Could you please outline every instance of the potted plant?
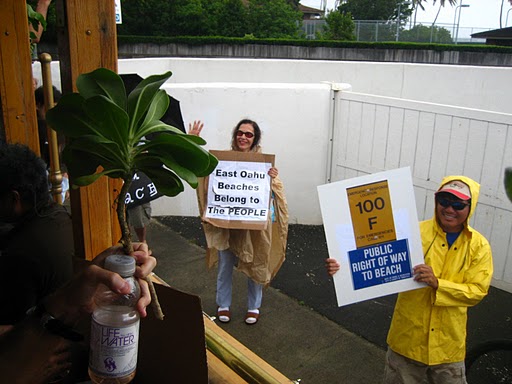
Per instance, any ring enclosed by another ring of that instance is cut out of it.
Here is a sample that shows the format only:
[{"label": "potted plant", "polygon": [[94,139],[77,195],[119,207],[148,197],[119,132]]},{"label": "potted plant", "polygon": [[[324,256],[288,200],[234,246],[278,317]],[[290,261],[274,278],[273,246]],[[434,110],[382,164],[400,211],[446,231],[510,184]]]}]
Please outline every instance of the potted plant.
[{"label": "potted plant", "polygon": [[[198,177],[209,176],[219,161],[201,146],[207,143],[200,137],[186,134],[179,130],[160,121],[169,106],[169,98],[165,91],[160,89],[161,85],[171,77],[171,72],[151,76],[141,81],[131,93],[127,96],[124,84],[120,76],[109,70],[101,68],[92,72],[80,75],[77,80],[78,93],[64,95],[56,106],[48,111],[46,117],[48,122],[56,131],[65,135],[68,139],[62,155],[68,170],[71,185],[75,187],[86,186],[103,176],[123,179],[123,185],[118,197],[116,211],[122,234],[121,240],[125,254],[131,254],[133,250],[130,231],[126,218],[125,198],[135,173],[140,170],[151,179],[160,193],[169,196],[175,196],[184,190],[183,179],[194,189],[198,186]],[[145,140],[146,135],[159,134],[151,140]],[[150,285],[153,294],[155,289]]]}]

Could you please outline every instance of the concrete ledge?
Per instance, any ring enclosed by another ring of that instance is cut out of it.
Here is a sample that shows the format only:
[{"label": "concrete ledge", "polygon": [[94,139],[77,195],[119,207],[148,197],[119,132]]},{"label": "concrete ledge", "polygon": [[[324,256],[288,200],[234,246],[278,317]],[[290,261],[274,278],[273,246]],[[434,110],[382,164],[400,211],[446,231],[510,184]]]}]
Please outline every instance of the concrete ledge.
[{"label": "concrete ledge", "polygon": [[[391,62],[434,64],[467,65],[480,66],[497,66],[508,67],[512,66],[512,55],[507,53],[470,52],[458,51],[412,50],[407,49],[355,48],[307,47],[284,45],[268,45],[250,44],[242,45],[220,44],[191,45],[174,43],[170,44],[132,44],[120,43],[118,47],[118,58],[163,57],[193,57],[216,58],[257,58],[280,59],[296,59],[346,61]],[[37,51],[51,53],[54,59],[58,58],[58,51],[56,45],[40,44]]]}]

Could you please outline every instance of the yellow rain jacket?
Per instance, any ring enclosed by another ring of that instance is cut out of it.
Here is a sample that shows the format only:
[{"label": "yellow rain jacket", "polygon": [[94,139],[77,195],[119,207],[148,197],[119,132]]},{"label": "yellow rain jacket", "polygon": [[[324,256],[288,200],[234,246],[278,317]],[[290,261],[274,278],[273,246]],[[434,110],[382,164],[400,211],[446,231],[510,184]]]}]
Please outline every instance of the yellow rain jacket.
[{"label": "yellow rain jacket", "polygon": [[[437,291],[430,287],[399,293],[387,341],[390,348],[401,355],[428,365],[458,362],[464,361],[466,349],[466,334],[467,308],[477,304],[487,295],[493,272],[493,268],[491,248],[486,238],[466,223],[465,227],[449,249],[445,233],[439,226],[434,214],[433,218],[420,223],[420,230],[425,263],[433,268],[434,274],[438,278],[439,286]],[[474,213],[478,198],[480,186],[473,180],[463,176],[448,176],[443,179],[441,186],[453,180],[460,180],[469,186],[471,191],[471,209],[467,219]]]}]

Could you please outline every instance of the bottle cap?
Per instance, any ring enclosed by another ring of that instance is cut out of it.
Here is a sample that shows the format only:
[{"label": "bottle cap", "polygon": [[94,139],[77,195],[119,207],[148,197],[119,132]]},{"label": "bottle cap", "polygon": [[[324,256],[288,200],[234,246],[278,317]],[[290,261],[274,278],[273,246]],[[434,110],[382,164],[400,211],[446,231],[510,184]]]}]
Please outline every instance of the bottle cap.
[{"label": "bottle cap", "polygon": [[134,274],[136,267],[135,260],[132,256],[122,255],[112,255],[105,258],[104,268],[117,273],[123,277],[130,276]]}]

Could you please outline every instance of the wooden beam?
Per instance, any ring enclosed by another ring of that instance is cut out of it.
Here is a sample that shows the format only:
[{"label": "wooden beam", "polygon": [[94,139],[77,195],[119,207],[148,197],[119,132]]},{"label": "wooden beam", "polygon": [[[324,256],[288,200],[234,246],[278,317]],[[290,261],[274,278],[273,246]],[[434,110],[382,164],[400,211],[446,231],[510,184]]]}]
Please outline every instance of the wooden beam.
[{"label": "wooden beam", "polygon": [[6,142],[27,144],[36,154],[40,155],[34,92],[32,77],[31,59],[26,1],[17,0],[3,0],[0,15],[0,96],[2,107],[2,119],[5,130]]},{"label": "wooden beam", "polygon": [[[101,67],[107,68],[117,72],[117,43],[115,19],[115,6],[114,1],[97,0],[60,0],[56,2],[57,8],[59,48],[61,79],[63,93],[76,92],[76,79],[80,74],[89,72]],[[90,259],[106,248],[116,243],[121,238],[121,234],[115,213],[115,200],[121,189],[121,181],[114,180],[103,177],[90,186],[71,191],[71,202],[76,255]]]}]

